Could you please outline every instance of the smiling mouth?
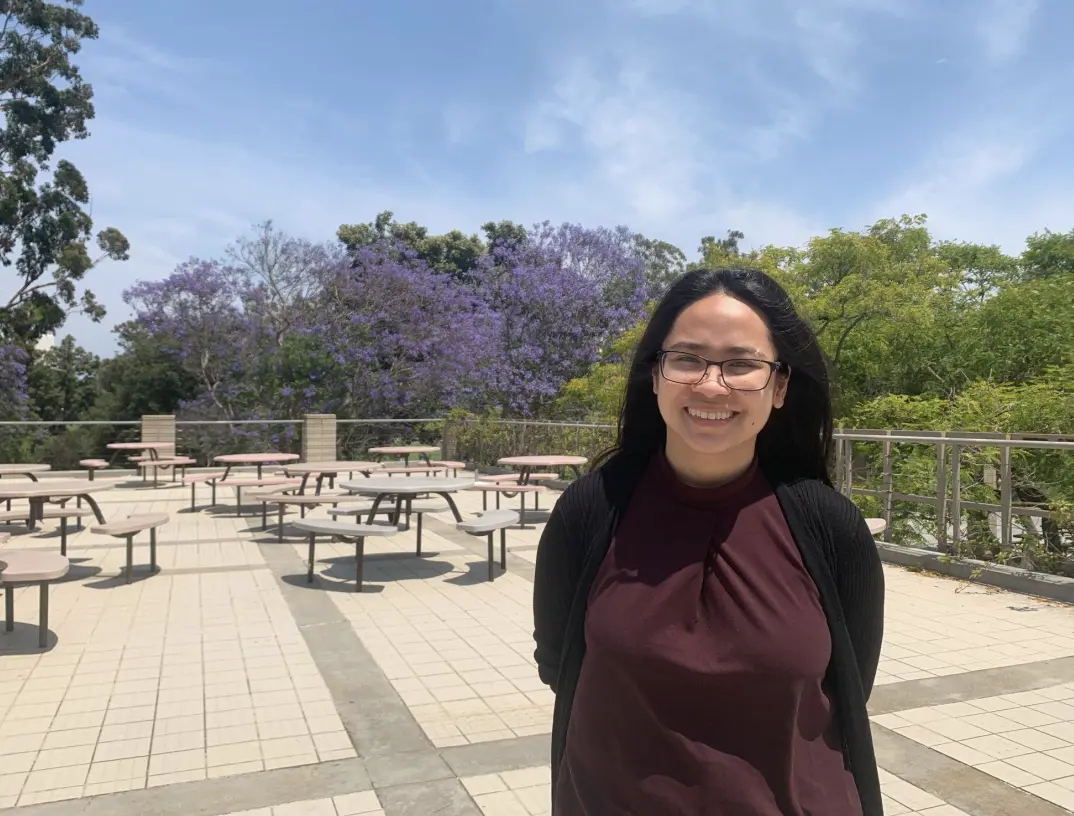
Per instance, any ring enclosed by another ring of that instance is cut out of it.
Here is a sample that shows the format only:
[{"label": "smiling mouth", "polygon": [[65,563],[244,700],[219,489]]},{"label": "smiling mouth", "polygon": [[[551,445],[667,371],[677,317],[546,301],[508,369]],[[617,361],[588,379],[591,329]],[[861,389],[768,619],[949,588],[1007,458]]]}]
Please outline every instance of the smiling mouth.
[{"label": "smiling mouth", "polygon": [[686,408],[685,411],[691,418],[698,420],[712,422],[723,422],[732,419],[738,412],[728,410],[712,411],[705,411],[693,408]]}]

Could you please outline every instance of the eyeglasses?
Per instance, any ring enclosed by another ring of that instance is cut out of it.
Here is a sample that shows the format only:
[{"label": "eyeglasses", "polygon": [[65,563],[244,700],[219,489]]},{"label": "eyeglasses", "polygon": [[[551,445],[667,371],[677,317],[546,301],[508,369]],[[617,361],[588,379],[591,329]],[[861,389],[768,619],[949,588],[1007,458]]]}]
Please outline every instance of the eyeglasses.
[{"label": "eyeglasses", "polygon": [[774,372],[785,367],[782,363],[756,359],[735,359],[720,361],[712,361],[695,354],[683,352],[662,350],[657,355],[661,375],[667,380],[677,383],[695,385],[701,383],[706,377],[711,366],[716,366],[719,370],[722,382],[730,389],[742,391],[763,391],[768,385]]}]

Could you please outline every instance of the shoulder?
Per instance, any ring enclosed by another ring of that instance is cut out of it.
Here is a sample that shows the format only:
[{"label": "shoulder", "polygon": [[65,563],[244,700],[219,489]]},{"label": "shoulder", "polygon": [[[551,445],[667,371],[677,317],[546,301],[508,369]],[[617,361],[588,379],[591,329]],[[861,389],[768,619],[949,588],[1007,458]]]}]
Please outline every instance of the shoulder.
[{"label": "shoulder", "polygon": [[614,457],[606,463],[590,471],[569,485],[556,502],[556,508],[573,521],[584,523],[593,519],[602,520],[615,510],[622,510],[641,474],[643,464],[618,457]]},{"label": "shoulder", "polygon": [[847,546],[855,546],[863,533],[871,539],[863,514],[857,506],[849,497],[818,479],[796,479],[781,486],[797,505],[826,536],[838,551]]},{"label": "shoulder", "polygon": [[832,512],[837,517],[848,516],[852,521],[861,516],[860,510],[846,495],[818,479],[798,479],[786,483],[786,487],[799,501],[816,509]]}]

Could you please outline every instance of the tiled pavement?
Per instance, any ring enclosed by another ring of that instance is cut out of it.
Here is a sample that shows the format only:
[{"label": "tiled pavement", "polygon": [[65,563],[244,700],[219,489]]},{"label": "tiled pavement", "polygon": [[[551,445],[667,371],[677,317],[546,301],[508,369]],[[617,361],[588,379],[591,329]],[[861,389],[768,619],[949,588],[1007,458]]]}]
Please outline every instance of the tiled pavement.
[{"label": "tiled pavement", "polygon": [[[166,509],[174,520],[159,534],[160,575],[138,572],[130,586],[117,579],[124,559],[122,542],[81,531],[71,535],[72,576],[52,589],[50,648],[36,650],[37,589],[16,590],[16,632],[0,636],[0,806],[22,816],[71,813],[296,816],[300,814],[540,814],[548,812],[547,742],[553,698],[533,669],[531,599],[533,561],[540,529],[509,532],[509,573],[487,583],[483,541],[454,532],[447,513],[426,520],[422,560],[414,558],[414,531],[366,541],[366,592],[353,593],[353,547],[319,541],[315,583],[305,581],[306,545],[292,536],[281,546],[254,516],[235,517],[234,505],[188,513],[189,492],[173,485],[150,490],[132,482],[100,496],[107,516]],[[889,567],[886,644],[871,705],[888,815],[1044,816],[1074,809],[1074,608]],[[59,548],[50,520],[39,534],[17,534],[6,547]],[[478,494],[459,494],[464,515],[481,507]],[[136,547],[136,562],[148,560],[145,544]]]}]

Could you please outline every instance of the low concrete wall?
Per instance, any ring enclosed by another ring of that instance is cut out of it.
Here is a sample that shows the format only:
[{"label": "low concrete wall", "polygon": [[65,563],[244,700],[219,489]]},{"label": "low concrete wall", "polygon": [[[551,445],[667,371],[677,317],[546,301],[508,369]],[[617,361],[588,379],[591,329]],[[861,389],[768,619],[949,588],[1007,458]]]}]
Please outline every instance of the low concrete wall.
[{"label": "low concrete wall", "polygon": [[918,567],[938,573],[1019,593],[1074,604],[1074,579],[970,559],[952,559],[932,551],[896,545],[878,540],[877,545],[882,561],[909,567]]}]

